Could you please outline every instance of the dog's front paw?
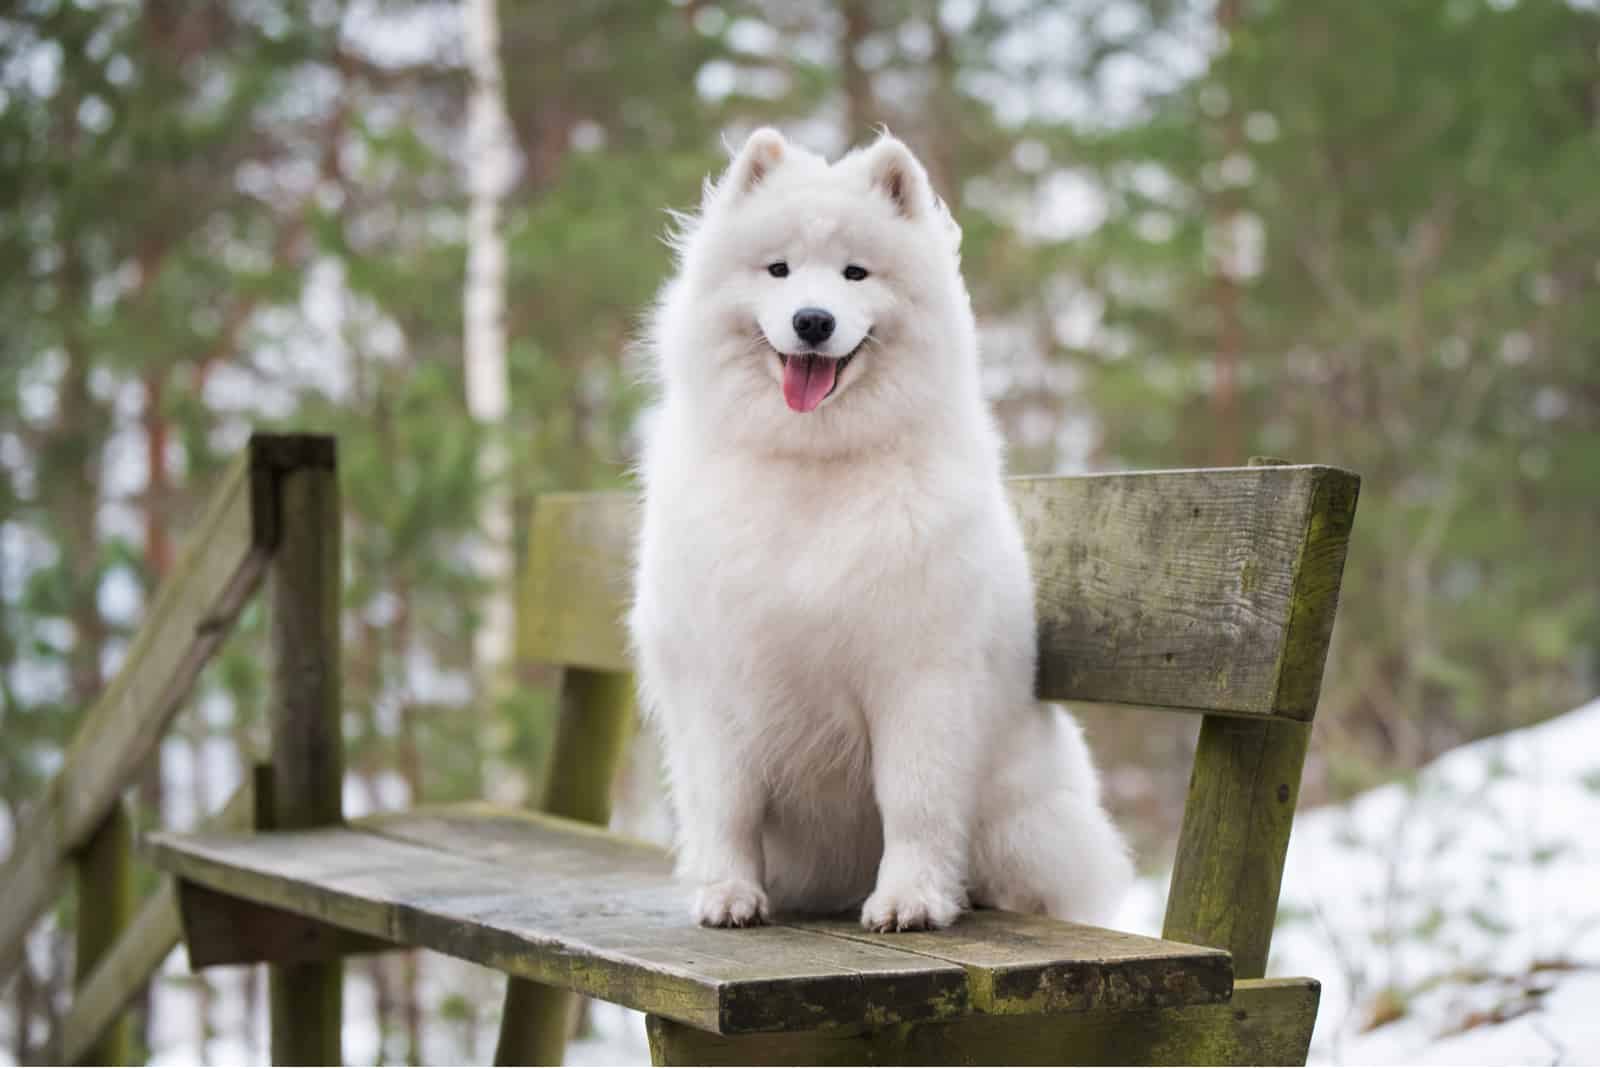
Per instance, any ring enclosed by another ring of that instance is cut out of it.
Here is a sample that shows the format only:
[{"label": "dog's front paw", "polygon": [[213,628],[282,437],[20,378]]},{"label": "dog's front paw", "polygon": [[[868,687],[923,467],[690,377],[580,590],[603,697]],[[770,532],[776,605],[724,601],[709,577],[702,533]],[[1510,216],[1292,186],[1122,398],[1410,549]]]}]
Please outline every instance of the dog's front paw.
[{"label": "dog's front paw", "polygon": [[758,885],[742,880],[726,880],[702,885],[697,892],[692,910],[695,920],[703,926],[718,927],[743,927],[767,922],[769,915],[768,897]]},{"label": "dog's front paw", "polygon": [[965,906],[963,895],[949,892],[932,885],[909,884],[890,888],[879,887],[865,902],[861,916],[862,927],[877,932],[925,930],[947,927],[955,921]]}]

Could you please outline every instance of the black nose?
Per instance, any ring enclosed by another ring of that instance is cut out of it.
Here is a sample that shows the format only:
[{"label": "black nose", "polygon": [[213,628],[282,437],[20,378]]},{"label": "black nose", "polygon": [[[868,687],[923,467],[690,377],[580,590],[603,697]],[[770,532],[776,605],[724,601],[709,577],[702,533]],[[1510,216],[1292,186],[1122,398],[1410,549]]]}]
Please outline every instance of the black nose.
[{"label": "black nose", "polygon": [[828,311],[813,307],[800,309],[795,314],[792,321],[795,332],[804,341],[813,346],[819,345],[830,337],[835,327],[835,319]]}]

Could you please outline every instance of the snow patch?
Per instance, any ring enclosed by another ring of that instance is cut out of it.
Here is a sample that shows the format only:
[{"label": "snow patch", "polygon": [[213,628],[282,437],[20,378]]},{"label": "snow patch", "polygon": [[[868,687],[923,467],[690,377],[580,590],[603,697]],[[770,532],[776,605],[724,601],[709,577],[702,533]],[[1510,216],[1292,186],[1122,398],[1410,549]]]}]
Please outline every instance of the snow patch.
[{"label": "snow patch", "polygon": [[[1300,814],[1291,840],[1269,973],[1282,976],[1309,975],[1324,983],[1311,1062],[1335,1064],[1600,1063],[1600,837],[1600,704],[1599,699],[1555,720],[1452,750],[1406,782],[1386,785],[1341,804]],[[1158,933],[1166,881],[1143,881],[1124,909],[1118,926],[1147,933]]]}]

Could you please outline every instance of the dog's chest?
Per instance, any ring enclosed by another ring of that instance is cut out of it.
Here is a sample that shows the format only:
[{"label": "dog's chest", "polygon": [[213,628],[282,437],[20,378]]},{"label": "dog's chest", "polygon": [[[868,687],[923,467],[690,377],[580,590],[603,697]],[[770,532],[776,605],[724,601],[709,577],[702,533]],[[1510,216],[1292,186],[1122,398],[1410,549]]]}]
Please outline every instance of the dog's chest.
[{"label": "dog's chest", "polygon": [[694,561],[687,572],[695,578],[705,606],[744,624],[745,628],[782,644],[807,636],[812,643],[870,639],[875,628],[899,614],[927,588],[926,579],[941,518],[928,503],[905,491],[878,484],[844,491],[821,480],[794,479],[750,487],[742,496],[726,498],[698,537],[686,530],[686,552]]}]

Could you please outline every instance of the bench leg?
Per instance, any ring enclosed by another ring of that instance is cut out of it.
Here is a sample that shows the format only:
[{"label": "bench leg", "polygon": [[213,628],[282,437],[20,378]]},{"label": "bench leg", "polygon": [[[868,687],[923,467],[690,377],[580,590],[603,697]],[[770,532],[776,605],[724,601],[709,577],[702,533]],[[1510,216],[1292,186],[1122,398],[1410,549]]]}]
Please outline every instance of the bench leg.
[{"label": "bench leg", "polygon": [[1230,1002],[1174,1009],[1012,1016],[970,1016],[955,1020],[892,1027],[868,1033],[846,1034],[826,1031],[720,1036],[654,1016],[646,1019],[653,1061],[658,1065],[814,1064],[1121,1064],[1268,1065],[1305,1063],[1319,999],[1320,985],[1312,979],[1240,980]]},{"label": "bench leg", "polygon": [[[567,668],[563,676],[555,738],[549,754],[540,811],[606,826],[610,816],[612,783],[626,749],[634,722],[632,676]],[[511,976],[507,985],[495,1058],[496,1065],[558,1065],[562,1062],[575,994]]]},{"label": "bench leg", "polygon": [[562,1065],[575,995],[567,991],[514,977],[508,977],[494,1062],[496,1066],[513,1065]]}]

